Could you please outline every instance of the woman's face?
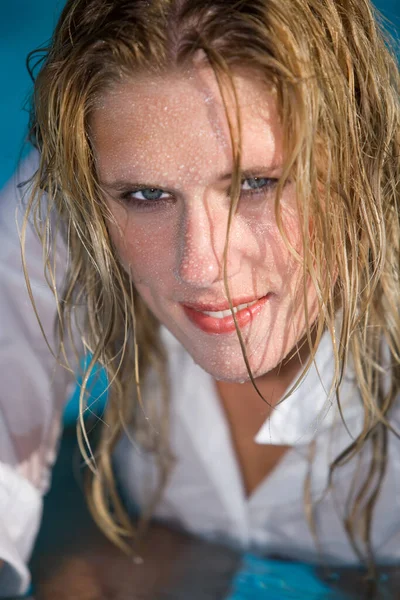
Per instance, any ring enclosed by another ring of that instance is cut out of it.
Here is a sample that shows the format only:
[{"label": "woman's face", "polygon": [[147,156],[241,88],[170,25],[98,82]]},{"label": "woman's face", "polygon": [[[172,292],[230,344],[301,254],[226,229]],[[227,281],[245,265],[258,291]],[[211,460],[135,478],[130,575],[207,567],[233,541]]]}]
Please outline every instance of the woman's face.
[{"label": "woman's face", "polygon": [[[128,79],[103,95],[93,115],[91,128],[99,175],[114,222],[109,222],[109,231],[123,265],[130,274],[139,293],[155,315],[185,347],[196,362],[218,379],[243,382],[248,376],[224,287],[223,261],[230,202],[229,193],[233,168],[230,132],[222,99],[212,69],[194,66],[191,71],[166,75]],[[227,259],[227,278],[231,297],[253,375],[258,377],[277,367],[304,335],[305,327],[303,296],[302,267],[287,248],[278,229],[274,209],[275,187],[283,167],[282,134],[274,96],[255,75],[241,73],[234,77],[240,109],[242,132],[242,180],[240,201],[232,222]],[[285,186],[281,203],[283,224],[291,244],[301,254],[300,228],[293,183]],[[234,120],[233,102],[227,93],[227,107]],[[310,309],[315,304],[311,288],[309,293]]]}]

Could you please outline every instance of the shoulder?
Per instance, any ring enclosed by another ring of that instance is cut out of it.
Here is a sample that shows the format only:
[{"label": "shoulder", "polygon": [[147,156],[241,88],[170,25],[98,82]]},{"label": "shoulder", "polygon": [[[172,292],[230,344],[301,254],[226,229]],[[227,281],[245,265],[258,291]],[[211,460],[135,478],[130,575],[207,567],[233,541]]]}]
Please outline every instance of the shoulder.
[{"label": "shoulder", "polygon": [[[30,154],[19,166],[12,177],[0,192],[0,235],[2,241],[0,245],[0,263],[5,267],[20,266],[20,236],[26,210],[26,200],[30,192],[32,178],[38,168],[39,156],[36,151],[32,151]],[[30,254],[41,254],[40,245],[37,236],[33,235],[33,228],[29,227],[27,231],[27,243],[29,247]]]},{"label": "shoulder", "polygon": [[0,192],[1,199],[0,206],[0,226],[1,230],[11,230],[13,226],[17,212],[22,212],[24,201],[29,193],[32,179],[38,168],[39,162],[39,155],[37,151],[33,149],[28,156],[22,161],[11,178]]}]

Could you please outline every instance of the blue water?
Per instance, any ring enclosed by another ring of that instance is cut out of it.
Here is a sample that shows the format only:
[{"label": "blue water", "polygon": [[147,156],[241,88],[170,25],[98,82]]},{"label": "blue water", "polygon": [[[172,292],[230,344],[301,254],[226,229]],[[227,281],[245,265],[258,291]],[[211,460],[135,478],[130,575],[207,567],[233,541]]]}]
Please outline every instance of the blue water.
[{"label": "blue water", "polygon": [[[107,397],[108,378],[104,369],[100,368],[100,366],[96,366],[93,370],[88,381],[87,390],[90,395],[85,412],[86,417],[92,414],[100,415],[103,411],[106,403]],[[82,377],[80,374],[77,379],[77,385],[71,398],[64,411],[64,423],[69,425],[74,423],[78,416],[79,399],[80,395],[82,381]],[[90,355],[81,361],[81,367],[84,374],[90,363]]]},{"label": "blue water", "polygon": [[400,597],[397,593],[399,589],[398,584],[398,579],[394,571],[390,569],[382,569],[377,579],[377,584],[373,594],[369,595],[366,583],[365,572],[358,568],[353,569],[341,568],[327,571],[319,570],[311,565],[282,560],[274,560],[257,556],[252,554],[243,555],[241,566],[232,580],[230,590],[225,600],[365,600],[372,597],[376,600],[394,600]]},{"label": "blue water", "polygon": [[247,553],[243,558],[241,567],[232,581],[231,590],[227,600],[297,600],[301,599],[312,600],[351,600],[342,593],[334,591],[318,578],[313,567],[305,564],[283,561],[264,559]]}]

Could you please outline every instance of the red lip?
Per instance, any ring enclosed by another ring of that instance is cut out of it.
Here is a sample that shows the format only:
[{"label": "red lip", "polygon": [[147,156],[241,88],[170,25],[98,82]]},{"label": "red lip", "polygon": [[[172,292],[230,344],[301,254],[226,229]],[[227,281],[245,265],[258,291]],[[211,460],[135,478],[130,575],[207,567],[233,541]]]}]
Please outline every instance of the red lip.
[{"label": "red lip", "polygon": [[[200,304],[183,305],[184,312],[191,322],[204,332],[217,334],[230,333],[236,331],[234,320],[232,315],[219,319],[205,314],[201,311],[220,311],[229,309],[229,304],[226,302],[223,303],[210,305]],[[268,294],[261,298],[253,305],[238,311],[235,315],[238,326],[241,328],[248,324],[260,311],[271,295]],[[252,299],[236,301],[232,305],[236,306],[254,301],[254,297]]]}]

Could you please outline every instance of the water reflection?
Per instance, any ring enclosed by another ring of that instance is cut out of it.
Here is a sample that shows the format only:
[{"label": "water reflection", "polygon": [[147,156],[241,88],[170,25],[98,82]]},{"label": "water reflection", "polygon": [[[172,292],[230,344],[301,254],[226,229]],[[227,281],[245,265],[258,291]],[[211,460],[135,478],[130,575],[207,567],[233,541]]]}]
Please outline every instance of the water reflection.
[{"label": "water reflection", "polygon": [[[147,549],[143,548],[144,564],[136,566],[101,535],[88,513],[84,500],[79,476],[81,460],[76,444],[75,431],[67,430],[64,435],[57,463],[53,473],[53,486],[45,501],[43,521],[31,564],[35,591],[35,600],[84,600],[88,598],[94,600],[252,600],[395,600],[400,588],[400,568],[396,566],[381,567],[376,585],[366,580],[366,573],[360,569],[343,568],[327,569],[282,559],[240,553],[221,544],[214,544],[160,527],[149,532]],[[94,590],[98,590],[98,596],[89,596]]]},{"label": "water reflection", "polygon": [[400,571],[397,566],[383,567],[379,570],[377,581],[373,582],[367,579],[365,571],[361,569],[347,568],[323,569],[300,563],[269,559],[248,555],[243,560],[241,567],[233,579],[231,592],[227,600],[280,600],[299,599],[310,600],[393,600],[400,583]]}]

